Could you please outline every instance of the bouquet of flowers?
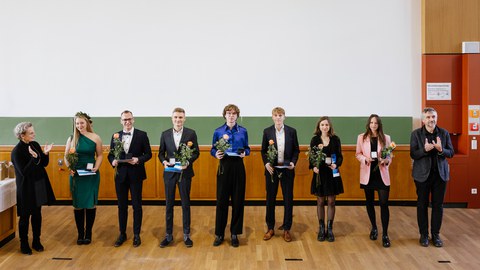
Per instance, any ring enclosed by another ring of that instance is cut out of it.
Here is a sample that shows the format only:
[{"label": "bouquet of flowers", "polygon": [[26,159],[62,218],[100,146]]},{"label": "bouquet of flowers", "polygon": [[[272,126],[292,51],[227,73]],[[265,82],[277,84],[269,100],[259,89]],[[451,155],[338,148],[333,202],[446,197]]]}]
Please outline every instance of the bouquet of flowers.
[{"label": "bouquet of flowers", "polygon": [[[229,137],[227,134],[224,134],[214,145],[215,148],[220,151],[224,153],[225,151],[231,147],[231,145],[228,141]],[[220,160],[219,166],[217,172],[218,170],[218,175],[223,174],[223,167]]]},{"label": "bouquet of flowers", "polygon": [[[113,136],[113,140],[114,146],[111,150],[110,148],[110,154],[112,154],[113,155],[115,160],[119,160],[120,158],[121,153],[124,152],[123,144],[125,144],[119,138],[119,133],[115,133]],[[115,168],[115,175],[117,175],[117,168],[118,164]]]},{"label": "bouquet of flowers", "polygon": [[[175,152],[175,159],[179,161],[181,166],[184,166],[188,164],[188,160],[192,157],[192,155],[195,150],[194,148],[190,148],[194,145],[193,144],[191,141],[188,141],[187,144],[183,143],[182,142],[179,146],[179,150],[176,154]],[[182,177],[183,173],[183,169],[182,172],[181,171],[179,182],[181,182]]]},{"label": "bouquet of flowers", "polygon": [[[320,168],[320,164],[325,160],[326,156],[326,154],[322,152],[323,146],[323,144],[319,144],[318,146],[309,147],[307,154],[309,158],[309,162],[315,167]],[[318,187],[320,184],[319,174],[318,172],[316,179],[316,186]]]},{"label": "bouquet of flowers", "polygon": [[[389,146],[382,149],[381,154],[381,158],[384,159],[388,158],[396,147],[395,141],[394,143],[393,140]],[[379,168],[379,163],[377,163],[376,168],[375,166],[374,171],[378,170]]]},{"label": "bouquet of flowers", "polygon": [[68,166],[69,170],[75,172],[76,168],[76,164],[78,163],[78,154],[76,151],[75,147],[71,147],[65,157],[68,163]]},{"label": "bouquet of flowers", "polygon": [[[266,155],[267,160],[273,168],[273,166],[274,164],[277,159],[278,152],[274,145],[274,140],[270,139],[272,140],[269,140],[269,144]],[[273,184],[273,174],[271,174],[271,181]]]}]

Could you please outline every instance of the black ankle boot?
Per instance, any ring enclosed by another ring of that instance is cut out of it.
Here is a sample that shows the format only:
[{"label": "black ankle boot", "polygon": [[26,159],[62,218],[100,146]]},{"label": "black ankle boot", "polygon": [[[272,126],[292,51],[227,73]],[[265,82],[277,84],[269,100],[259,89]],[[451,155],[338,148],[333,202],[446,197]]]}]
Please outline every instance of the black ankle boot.
[{"label": "black ankle boot", "polygon": [[328,220],[327,223],[327,240],[330,242],[334,242],[335,240],[335,238],[333,232],[333,220]]},{"label": "black ankle boot", "polygon": [[32,250],[29,245],[28,242],[28,238],[27,240],[23,240],[23,238],[20,242],[21,246],[20,245],[21,251],[21,253],[28,255],[32,255]]},{"label": "black ankle boot", "polygon": [[41,243],[39,238],[34,238],[32,242],[32,248],[38,252],[40,252],[44,251],[44,248],[42,244]]},{"label": "black ankle boot", "polygon": [[325,224],[324,220],[320,220],[319,223],[320,223],[319,227],[319,231],[317,236],[317,240],[321,242],[325,241],[326,234],[325,231]]},{"label": "black ankle boot", "polygon": [[90,244],[92,240],[92,230],[96,215],[96,208],[92,208],[94,209],[86,209],[86,224],[85,237],[84,244]]},{"label": "black ankle boot", "polygon": [[388,235],[384,234],[382,237],[382,243],[383,247],[387,248],[391,246],[391,243],[389,238]]},{"label": "black ankle boot", "polygon": [[369,237],[372,240],[377,240],[378,236],[378,229],[375,227],[374,226],[371,230]]},{"label": "black ankle boot", "polygon": [[84,244],[85,232],[85,209],[74,209],[74,213],[77,230],[78,235],[77,244],[77,245],[81,245]]}]

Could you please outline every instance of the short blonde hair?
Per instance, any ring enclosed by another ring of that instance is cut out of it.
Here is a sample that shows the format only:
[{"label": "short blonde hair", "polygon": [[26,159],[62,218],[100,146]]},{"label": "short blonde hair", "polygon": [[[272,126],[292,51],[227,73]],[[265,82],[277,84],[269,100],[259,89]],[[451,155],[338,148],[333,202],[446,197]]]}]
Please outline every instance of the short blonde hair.
[{"label": "short blonde hair", "polygon": [[16,136],[18,140],[21,140],[21,135],[24,135],[29,128],[33,126],[34,125],[30,122],[22,122],[17,124],[13,131],[15,136]]},{"label": "short blonde hair", "polygon": [[285,115],[285,110],[281,107],[276,107],[272,109],[272,117],[274,114],[278,114]]}]

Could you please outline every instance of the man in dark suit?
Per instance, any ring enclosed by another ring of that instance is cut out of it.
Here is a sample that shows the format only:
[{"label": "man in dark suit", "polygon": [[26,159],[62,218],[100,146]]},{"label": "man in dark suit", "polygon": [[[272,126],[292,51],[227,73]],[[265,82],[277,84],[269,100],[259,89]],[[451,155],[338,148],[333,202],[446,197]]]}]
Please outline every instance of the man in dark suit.
[{"label": "man in dark suit", "polygon": [[[292,225],[293,203],[293,190],[295,173],[294,169],[297,162],[299,154],[299,145],[296,130],[284,124],[285,116],[285,111],[282,107],[277,107],[272,110],[272,117],[274,124],[264,130],[263,135],[261,152],[264,165],[265,165],[266,187],[267,196],[266,203],[266,221],[268,229],[263,239],[268,240],[274,236],[275,216],[275,205],[279,182],[281,182],[281,186],[284,199],[284,217],[283,224],[280,228],[284,230],[283,239],[289,243],[292,239],[290,231]],[[268,151],[269,145],[273,145],[277,151],[276,155],[273,162],[268,158]]]},{"label": "man in dark suit", "polygon": [[447,159],[453,157],[454,153],[453,146],[448,131],[437,126],[437,113],[434,108],[427,107],[423,110],[422,117],[423,126],[413,131],[411,135],[410,146],[410,156],[414,160],[413,165],[412,175],[415,181],[418,199],[417,202],[417,218],[420,235],[419,243],[426,248],[429,244],[428,231],[428,213],[429,197],[431,193],[432,214],[431,215],[431,231],[433,244],[437,247],[443,247],[443,242],[439,236],[443,215],[443,203],[446,190],[446,183],[449,179],[449,167]]},{"label": "man in dark suit", "polygon": [[[193,247],[193,242],[190,236],[190,225],[191,221],[190,208],[190,200],[191,180],[194,175],[193,167],[193,163],[199,156],[197,136],[194,130],[187,128],[183,126],[186,119],[184,109],[180,108],[175,108],[172,115],[173,128],[168,129],[163,132],[161,136],[158,156],[160,161],[165,166],[164,176],[164,180],[166,204],[166,236],[159,246],[163,248],[173,242],[173,228],[174,206],[176,185],[178,185],[181,200],[183,219],[184,244],[188,247]],[[181,171],[167,171],[169,167],[181,161],[181,149],[183,144],[192,150],[190,158],[186,158],[186,164],[180,164]]]},{"label": "man in dark suit", "polygon": [[144,164],[151,159],[152,155],[151,149],[147,133],[133,127],[134,121],[133,112],[126,110],[121,113],[121,123],[124,129],[111,137],[110,149],[115,149],[114,138],[118,136],[119,140],[123,142],[123,151],[120,156],[120,160],[116,159],[111,151],[108,156],[109,161],[112,167],[116,168],[115,185],[118,203],[118,213],[120,234],[114,244],[115,248],[120,246],[127,240],[126,231],[126,227],[128,215],[128,193],[130,189],[133,211],[133,227],[134,233],[133,246],[137,247],[141,244],[141,240],[140,236],[142,220],[142,190],[143,182],[146,178],[146,173]]}]

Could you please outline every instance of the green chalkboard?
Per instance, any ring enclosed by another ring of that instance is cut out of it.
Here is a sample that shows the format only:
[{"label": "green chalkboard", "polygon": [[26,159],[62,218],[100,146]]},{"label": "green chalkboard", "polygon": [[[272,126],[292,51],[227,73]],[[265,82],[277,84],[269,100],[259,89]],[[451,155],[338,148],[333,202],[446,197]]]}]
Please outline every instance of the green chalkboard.
[{"label": "green chalkboard", "polygon": [[[13,130],[16,124],[23,121],[33,122],[37,136],[36,140],[40,143],[52,142],[56,145],[64,145],[73,128],[72,118],[66,117],[0,117],[0,145],[15,145],[17,141],[13,134]],[[337,135],[341,138],[343,144],[355,144],[357,135],[365,131],[365,126],[368,116],[363,117],[332,117],[333,126]],[[185,126],[196,130],[200,145],[210,145],[214,129],[224,124],[224,119],[220,117],[188,117]],[[412,117],[382,117],[385,132],[390,135],[397,144],[408,144],[412,127]],[[135,117],[135,127],[147,132],[150,140],[151,145],[159,145],[161,131],[172,127],[171,117]],[[271,117],[242,117],[238,119],[238,123],[247,128],[249,135],[249,144],[254,145],[260,145],[262,137],[263,129],[273,124]],[[319,117],[287,117],[284,123],[297,129],[300,145],[308,145]],[[111,135],[122,129],[119,118],[111,117],[92,117],[94,131],[100,135],[104,144],[109,144]]]}]

